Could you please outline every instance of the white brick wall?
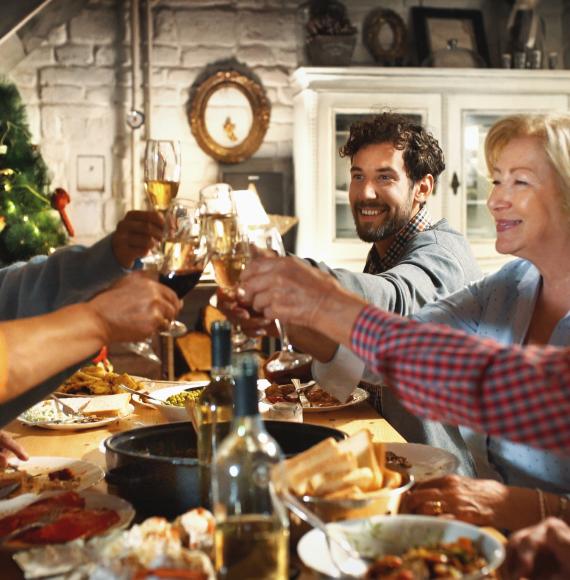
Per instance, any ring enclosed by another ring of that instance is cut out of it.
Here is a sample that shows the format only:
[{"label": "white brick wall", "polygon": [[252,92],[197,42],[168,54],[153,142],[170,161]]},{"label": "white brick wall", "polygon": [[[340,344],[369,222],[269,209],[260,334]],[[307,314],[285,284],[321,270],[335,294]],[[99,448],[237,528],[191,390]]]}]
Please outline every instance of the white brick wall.
[{"label": "white brick wall", "polygon": [[[93,241],[111,230],[130,203],[131,164],[130,157],[130,131],[124,120],[130,107],[132,76],[130,68],[129,3],[115,0],[89,0],[83,10],[68,22],[53,29],[45,39],[32,39],[26,44],[37,47],[11,72],[10,77],[18,86],[27,105],[31,127],[53,175],[53,185],[67,187],[72,197],[70,213],[80,241]],[[190,131],[186,111],[189,88],[204,66],[220,59],[234,57],[250,66],[261,79],[272,104],[271,123],[264,142],[255,155],[259,157],[290,157],[292,142],[292,99],[288,76],[304,59],[303,15],[298,10],[298,0],[158,0],[153,7],[153,130],[156,137],[181,139],[183,167],[180,195],[195,197],[203,185],[217,179],[218,165],[198,147]],[[370,0],[345,0],[352,22],[361,30],[366,13],[379,6],[396,10],[409,24],[409,9],[416,5],[483,9],[489,45],[494,58],[498,58],[508,5],[497,0]],[[564,16],[566,29],[570,28],[570,0],[543,0],[549,50],[559,50],[561,67],[564,41],[567,53],[566,67],[570,67],[569,35],[562,35]],[[103,156],[105,160],[105,188],[103,192],[77,191],[77,155]],[[359,35],[354,64],[374,64],[363,46]]]}]

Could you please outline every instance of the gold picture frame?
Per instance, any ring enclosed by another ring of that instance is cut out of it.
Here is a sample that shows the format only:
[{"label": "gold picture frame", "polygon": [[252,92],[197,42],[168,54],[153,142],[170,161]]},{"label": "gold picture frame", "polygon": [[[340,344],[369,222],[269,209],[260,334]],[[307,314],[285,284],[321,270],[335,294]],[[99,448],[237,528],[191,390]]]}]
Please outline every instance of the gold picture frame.
[{"label": "gold picture frame", "polygon": [[220,162],[229,163],[238,163],[251,157],[260,147],[269,126],[271,106],[264,89],[257,77],[243,65],[236,63],[232,69],[211,71],[210,66],[192,88],[188,111],[191,130],[199,146],[209,155]]}]

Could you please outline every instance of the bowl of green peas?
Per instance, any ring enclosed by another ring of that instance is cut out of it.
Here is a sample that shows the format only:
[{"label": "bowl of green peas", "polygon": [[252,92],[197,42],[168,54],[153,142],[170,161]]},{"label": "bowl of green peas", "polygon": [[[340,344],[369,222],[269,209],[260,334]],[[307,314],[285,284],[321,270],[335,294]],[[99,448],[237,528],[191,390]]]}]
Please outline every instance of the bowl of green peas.
[{"label": "bowl of green peas", "polygon": [[188,421],[189,417],[187,412],[185,406],[187,400],[197,400],[202,391],[207,383],[207,381],[198,381],[194,382],[173,382],[168,386],[151,391],[153,399],[158,399],[163,404],[156,404],[155,406],[166,420],[170,422]]}]

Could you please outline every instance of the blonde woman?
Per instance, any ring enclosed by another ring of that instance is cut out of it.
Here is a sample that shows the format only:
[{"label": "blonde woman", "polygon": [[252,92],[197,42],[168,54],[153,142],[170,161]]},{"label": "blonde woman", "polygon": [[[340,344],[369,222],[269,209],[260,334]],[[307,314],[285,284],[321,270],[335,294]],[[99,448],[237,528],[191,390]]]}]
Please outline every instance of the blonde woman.
[{"label": "blonde woman", "polygon": [[[570,183],[570,115],[518,115],[502,119],[491,128],[486,141],[486,159],[494,183],[487,204],[496,224],[497,236],[496,247],[499,252],[519,257],[498,271],[435,303],[425,306],[414,318],[421,321],[439,323],[505,344],[570,346]],[[511,529],[532,525],[547,515],[567,516],[567,504],[563,495],[570,492],[570,457],[536,449],[500,438],[483,436],[464,430],[465,436],[476,461],[480,478],[486,474],[489,478],[475,480],[453,476],[426,483],[411,494],[407,505],[411,511],[435,514],[447,513],[468,521]],[[522,403],[514,412],[533,421],[535,409]],[[273,282],[281,292],[291,292],[284,275]],[[544,405],[556,405],[556,397],[544,392]],[[386,382],[376,374],[376,382]],[[365,378],[369,382],[373,377],[368,373]]]}]

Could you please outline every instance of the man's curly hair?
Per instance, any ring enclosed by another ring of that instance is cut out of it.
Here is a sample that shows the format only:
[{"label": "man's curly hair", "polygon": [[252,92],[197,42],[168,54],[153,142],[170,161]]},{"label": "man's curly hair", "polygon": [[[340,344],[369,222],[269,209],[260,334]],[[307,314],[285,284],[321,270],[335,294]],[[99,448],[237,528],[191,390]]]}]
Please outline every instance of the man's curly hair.
[{"label": "man's curly hair", "polygon": [[373,117],[369,120],[356,122],[351,125],[348,139],[344,146],[339,149],[340,156],[352,158],[363,147],[368,145],[389,142],[396,148],[403,151],[404,165],[408,176],[413,182],[417,182],[427,174],[431,174],[435,182],[446,167],[443,153],[436,139],[420,125],[412,121],[406,116],[395,113],[384,112]]}]

